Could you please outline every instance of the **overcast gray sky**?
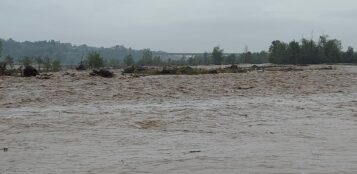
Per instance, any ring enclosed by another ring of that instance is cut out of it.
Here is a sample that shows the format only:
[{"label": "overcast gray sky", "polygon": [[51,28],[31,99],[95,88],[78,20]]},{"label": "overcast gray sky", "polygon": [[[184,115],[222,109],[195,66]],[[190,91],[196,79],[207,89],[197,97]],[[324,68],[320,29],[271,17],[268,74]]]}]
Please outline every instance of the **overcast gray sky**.
[{"label": "overcast gray sky", "polygon": [[213,46],[219,45],[224,48],[226,52],[240,52],[244,49],[244,45],[248,45],[250,51],[267,50],[271,41],[276,39],[287,41],[294,39],[300,40],[304,36],[310,38],[312,34],[315,38],[323,33],[342,40],[344,47],[350,46],[357,47],[357,0],[351,0],[0,0],[0,38],[11,38],[21,41],[28,40],[32,41],[53,39],[76,44],[83,44],[108,47],[116,45],[123,45],[137,49],[148,48],[172,52],[200,52],[211,50]]}]

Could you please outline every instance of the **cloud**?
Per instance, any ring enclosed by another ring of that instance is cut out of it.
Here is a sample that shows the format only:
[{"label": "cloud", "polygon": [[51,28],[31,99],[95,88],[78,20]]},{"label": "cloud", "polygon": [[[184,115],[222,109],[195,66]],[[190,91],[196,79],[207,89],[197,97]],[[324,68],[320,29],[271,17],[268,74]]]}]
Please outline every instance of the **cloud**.
[{"label": "cloud", "polygon": [[325,33],[343,40],[347,45],[357,46],[357,41],[351,38],[356,36],[355,31],[357,27],[352,21],[357,15],[357,2],[353,0],[316,0],[312,1],[304,0],[177,0],[24,0],[20,1],[6,0],[0,0],[0,37],[11,38],[19,40],[39,40],[52,39],[79,44],[85,43],[96,46],[110,46],[118,44],[122,44],[136,48],[148,48],[173,52],[201,52],[209,49],[218,44],[230,52],[240,52],[246,43],[254,51],[268,48],[270,41],[277,39],[286,40],[299,39],[303,36],[310,36],[313,30],[316,35]]}]

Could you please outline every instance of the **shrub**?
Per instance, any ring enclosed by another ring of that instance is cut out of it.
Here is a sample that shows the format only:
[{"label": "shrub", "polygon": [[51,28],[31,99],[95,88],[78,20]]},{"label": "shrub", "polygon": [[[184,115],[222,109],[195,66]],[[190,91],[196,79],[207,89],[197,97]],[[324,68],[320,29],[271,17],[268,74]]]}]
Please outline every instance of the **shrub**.
[{"label": "shrub", "polygon": [[89,67],[92,68],[99,68],[104,66],[104,60],[99,53],[95,52],[93,52],[89,54],[87,58]]},{"label": "shrub", "polygon": [[52,71],[57,72],[61,70],[61,64],[59,60],[56,59],[52,61]]}]

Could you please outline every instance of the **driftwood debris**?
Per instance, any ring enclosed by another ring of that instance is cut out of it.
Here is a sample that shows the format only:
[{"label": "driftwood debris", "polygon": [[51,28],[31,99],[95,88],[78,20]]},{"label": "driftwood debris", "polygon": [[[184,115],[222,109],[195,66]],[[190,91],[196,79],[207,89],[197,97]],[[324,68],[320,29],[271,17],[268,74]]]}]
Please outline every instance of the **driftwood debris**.
[{"label": "driftwood debris", "polygon": [[99,70],[94,70],[89,74],[92,76],[99,76],[107,78],[111,78],[114,77],[114,73],[110,72],[111,71],[104,69],[100,69],[102,70],[97,71]]}]

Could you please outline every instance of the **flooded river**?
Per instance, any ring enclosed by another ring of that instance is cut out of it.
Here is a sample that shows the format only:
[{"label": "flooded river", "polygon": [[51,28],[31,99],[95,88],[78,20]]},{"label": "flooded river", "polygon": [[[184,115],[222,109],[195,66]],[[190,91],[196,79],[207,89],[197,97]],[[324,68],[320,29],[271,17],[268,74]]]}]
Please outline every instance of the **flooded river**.
[{"label": "flooded river", "polygon": [[185,76],[154,76],[135,78],[120,76],[113,79],[104,79],[88,77],[83,73],[70,75],[56,74],[49,80],[0,77],[0,174],[21,173],[80,173],[87,174],[94,173],[240,173],[357,173],[357,67],[337,66],[336,70],[307,70],[299,72],[253,72],[246,74],[232,74]]}]

